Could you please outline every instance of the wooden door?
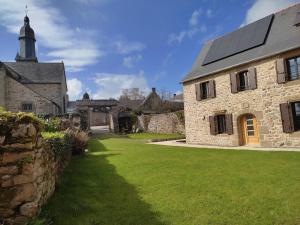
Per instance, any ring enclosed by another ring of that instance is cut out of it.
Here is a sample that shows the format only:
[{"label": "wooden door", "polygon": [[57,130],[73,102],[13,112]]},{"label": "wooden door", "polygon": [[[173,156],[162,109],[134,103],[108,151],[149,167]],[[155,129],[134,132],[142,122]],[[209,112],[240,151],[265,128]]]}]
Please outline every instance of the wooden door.
[{"label": "wooden door", "polygon": [[245,115],[243,118],[242,122],[243,134],[243,139],[244,144],[258,144],[259,142],[259,132],[257,126],[257,121],[255,116],[251,115]]}]

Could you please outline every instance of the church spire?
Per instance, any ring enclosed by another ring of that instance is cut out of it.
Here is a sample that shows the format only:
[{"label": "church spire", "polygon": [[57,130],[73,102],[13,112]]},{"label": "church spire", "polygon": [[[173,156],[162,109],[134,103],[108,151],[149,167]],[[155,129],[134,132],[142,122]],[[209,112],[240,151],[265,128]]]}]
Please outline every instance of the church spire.
[{"label": "church spire", "polygon": [[16,61],[32,61],[37,62],[37,60],[35,48],[35,40],[36,42],[34,31],[30,26],[30,21],[26,11],[26,15],[24,18],[24,24],[20,30],[19,40],[20,50],[16,57]]}]

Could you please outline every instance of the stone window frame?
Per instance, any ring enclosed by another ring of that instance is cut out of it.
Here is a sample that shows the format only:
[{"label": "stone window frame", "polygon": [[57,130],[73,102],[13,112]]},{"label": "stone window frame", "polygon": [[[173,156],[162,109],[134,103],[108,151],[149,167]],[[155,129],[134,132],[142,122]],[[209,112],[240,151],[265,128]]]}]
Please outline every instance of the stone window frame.
[{"label": "stone window frame", "polygon": [[[233,114],[224,112],[225,113],[217,113],[209,117],[210,134],[213,135],[220,135],[224,134],[231,135],[233,134]],[[222,121],[222,125],[221,123]]]},{"label": "stone window frame", "polygon": [[[216,98],[216,84],[215,80],[208,80],[195,84],[196,96],[196,100],[199,101],[207,100],[209,99]],[[204,93],[203,91],[205,88],[206,92]]]},{"label": "stone window frame", "polygon": [[299,107],[297,111],[296,107],[296,103],[297,105],[298,103],[300,108],[300,101],[297,101],[289,103],[291,104],[292,112],[294,127],[294,132],[300,131],[300,109]]},{"label": "stone window frame", "polygon": [[[237,73],[238,80],[237,85],[238,92],[247,91],[245,90],[250,90],[250,85],[249,74],[249,70],[243,70]],[[241,75],[245,75],[243,76],[245,81],[245,86],[241,86]]]},{"label": "stone window frame", "polygon": [[[287,72],[287,81],[291,81],[298,80],[300,79],[300,62],[298,64],[298,60],[299,62],[300,60],[300,55],[298,55],[296,56],[290,57],[286,59],[285,60],[285,64]],[[294,79],[294,76],[293,78],[291,74],[291,70],[290,67],[291,69],[290,61],[293,60],[296,65],[295,64],[296,75]]]},{"label": "stone window frame", "polygon": [[[33,102],[31,101],[24,101],[22,102],[21,103],[20,108],[22,112],[34,112],[35,111],[35,107]],[[23,107],[25,105],[31,105],[31,109],[32,107],[31,111],[29,110],[24,110]]]}]

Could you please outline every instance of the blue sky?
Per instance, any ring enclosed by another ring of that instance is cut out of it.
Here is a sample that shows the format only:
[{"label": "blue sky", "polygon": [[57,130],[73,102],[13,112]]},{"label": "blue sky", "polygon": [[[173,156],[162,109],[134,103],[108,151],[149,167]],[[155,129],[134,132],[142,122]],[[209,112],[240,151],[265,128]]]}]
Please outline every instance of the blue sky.
[{"label": "blue sky", "polygon": [[300,0],[153,0],[149,1],[143,0],[22,0],[15,1],[6,0],[0,0],[0,22],[1,44],[0,61],[13,61],[18,50],[18,32],[23,23],[25,5],[27,4],[29,9],[28,15],[31,21],[31,25],[35,32],[38,58],[40,62],[64,61],[66,69],[70,99],[79,99],[85,91],[89,92],[94,99],[100,99],[112,97],[117,98],[124,88],[138,87],[146,93],[153,87],[179,94],[183,90],[180,81],[191,68],[203,44],[208,40],[215,38],[281,9],[300,1]]}]

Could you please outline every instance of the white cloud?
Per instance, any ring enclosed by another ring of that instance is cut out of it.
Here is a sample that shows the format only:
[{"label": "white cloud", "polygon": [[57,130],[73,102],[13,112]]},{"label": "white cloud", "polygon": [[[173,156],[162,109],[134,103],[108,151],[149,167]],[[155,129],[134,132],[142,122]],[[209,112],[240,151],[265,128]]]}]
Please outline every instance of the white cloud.
[{"label": "white cloud", "polygon": [[16,1],[6,0],[0,0],[0,22],[9,32],[18,34],[20,28],[23,24],[24,11],[24,7],[27,3],[29,6],[29,16],[31,21],[31,25],[35,31],[38,44],[49,49],[49,51],[46,55],[50,56],[50,61],[59,61],[63,60],[65,62],[67,71],[76,71],[81,70],[86,66],[90,65],[96,62],[97,58],[104,54],[100,51],[96,42],[93,38],[93,33],[86,30],[83,31],[79,28],[71,28],[68,23],[62,12],[50,5],[48,1],[28,0],[20,0]]},{"label": "white cloud", "polygon": [[97,91],[93,96],[94,99],[100,99],[115,98],[117,99],[122,94],[122,90],[125,89],[134,88],[138,88],[142,91],[146,93],[150,91],[148,84],[143,71],[139,71],[141,72],[137,74],[123,74],[101,73],[97,73],[93,80],[97,85],[98,86]]},{"label": "white cloud", "polygon": [[128,68],[133,68],[135,65],[136,64],[140,61],[141,61],[143,57],[141,56],[143,55],[137,54],[139,55],[128,56],[123,58],[123,66],[124,66]]},{"label": "white cloud", "polygon": [[146,47],[143,43],[137,42],[131,42],[121,41],[117,41],[113,43],[113,45],[116,49],[117,53],[122,54],[129,54],[133,52],[139,52],[145,49]]},{"label": "white cloud", "polygon": [[262,18],[279,10],[285,8],[294,3],[299,2],[299,0],[256,0],[252,7],[247,11],[246,17],[242,25],[243,26],[250,23]]},{"label": "white cloud", "polygon": [[206,12],[207,17],[210,18],[213,16],[213,13],[211,9],[207,9]]},{"label": "white cloud", "polygon": [[171,45],[176,43],[178,44],[182,43],[182,42],[186,37],[191,38],[195,35],[200,32],[202,33],[206,33],[207,32],[207,28],[205,24],[201,24],[201,26],[199,26],[199,18],[202,14],[203,13],[202,9],[198,9],[193,12],[189,20],[189,27],[177,33],[173,33],[168,36],[168,44]]},{"label": "white cloud", "polygon": [[196,10],[193,12],[189,21],[189,25],[191,26],[195,26],[198,25],[198,19],[201,14],[202,14],[202,10],[201,9],[197,9],[199,10]]},{"label": "white cloud", "polygon": [[80,99],[83,93],[83,85],[81,81],[76,78],[71,79],[67,80],[68,90],[69,99],[75,101],[73,100],[77,100]]}]

